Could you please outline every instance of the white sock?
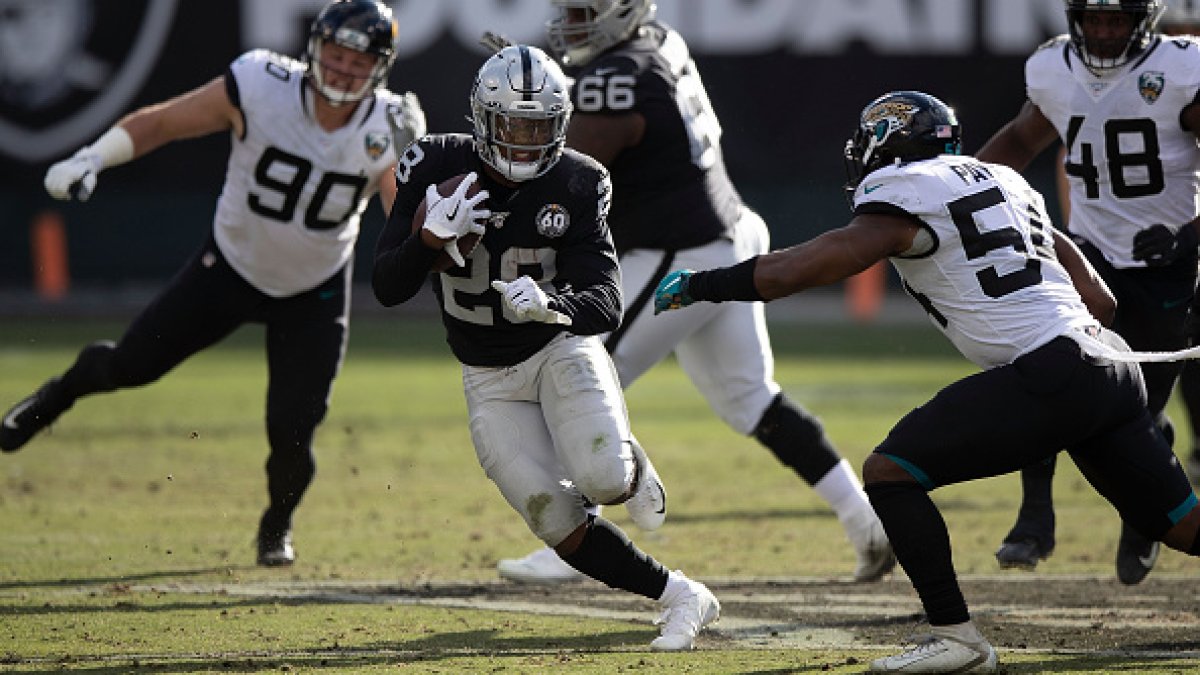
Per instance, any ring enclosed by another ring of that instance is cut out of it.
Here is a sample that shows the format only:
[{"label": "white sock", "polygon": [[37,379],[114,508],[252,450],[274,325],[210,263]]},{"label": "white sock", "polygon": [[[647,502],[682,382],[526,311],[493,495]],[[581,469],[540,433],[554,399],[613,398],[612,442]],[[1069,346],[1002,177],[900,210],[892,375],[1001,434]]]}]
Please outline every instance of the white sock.
[{"label": "white sock", "polygon": [[987,644],[987,641],[978,630],[971,620],[966,622],[952,625],[942,626],[931,626],[931,633],[938,637],[944,637],[969,646],[976,647]]},{"label": "white sock", "polygon": [[831,506],[840,521],[844,522],[856,515],[864,508],[871,510],[869,502],[859,479],[846,459],[842,460],[832,468],[813,486],[815,491]]},{"label": "white sock", "polygon": [[679,594],[689,590],[688,579],[678,570],[669,570],[668,579],[663,591],[662,595],[658,598],[658,602],[669,605],[669,601],[674,601]]}]

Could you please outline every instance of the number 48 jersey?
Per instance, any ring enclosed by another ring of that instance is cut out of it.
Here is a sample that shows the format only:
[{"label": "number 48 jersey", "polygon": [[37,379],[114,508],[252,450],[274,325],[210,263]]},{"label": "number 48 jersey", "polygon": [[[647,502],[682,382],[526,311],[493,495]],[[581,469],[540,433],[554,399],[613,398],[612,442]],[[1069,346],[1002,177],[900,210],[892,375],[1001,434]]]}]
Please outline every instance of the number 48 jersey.
[{"label": "number 48 jersey", "polygon": [[1054,252],[1052,234],[1042,198],[1019,174],[1005,166],[980,162],[969,157],[944,155],[933,159],[882,168],[869,174],[855,192],[855,215],[874,213],[912,216],[923,228],[910,250],[890,259],[904,282],[904,287],[926,310],[931,318],[965,357],[985,369],[1010,363],[1019,356],[1077,328],[1100,325],[1092,318]]},{"label": "number 48 jersey", "polygon": [[1200,83],[1200,47],[1193,38],[1157,38],[1139,59],[1114,73],[1098,77],[1082,65],[1065,35],[1047,43],[1030,57],[1026,65],[1027,96],[1055,126],[1067,149],[1065,167],[1070,187],[1070,230],[1098,247],[1116,268],[1143,267],[1145,263],[1132,260],[1132,240],[1137,231],[1154,224],[1163,224],[1174,230],[1197,217],[1196,195],[1200,187],[1200,155],[1195,134],[1181,127],[1181,110],[1195,102]]},{"label": "number 48 jersey", "polygon": [[233,136],[225,181],[216,211],[214,227],[216,242],[233,268],[260,291],[272,297],[285,297],[312,289],[341,269],[351,258],[359,230],[360,217],[371,196],[378,192],[380,180],[397,159],[386,117],[388,107],[399,103],[398,96],[384,89],[361,101],[346,126],[326,132],[308,111],[312,90],[305,92],[305,67],[298,61],[264,50],[250,51],[233,62],[225,75],[230,100],[243,114],[245,131],[242,137]]}]

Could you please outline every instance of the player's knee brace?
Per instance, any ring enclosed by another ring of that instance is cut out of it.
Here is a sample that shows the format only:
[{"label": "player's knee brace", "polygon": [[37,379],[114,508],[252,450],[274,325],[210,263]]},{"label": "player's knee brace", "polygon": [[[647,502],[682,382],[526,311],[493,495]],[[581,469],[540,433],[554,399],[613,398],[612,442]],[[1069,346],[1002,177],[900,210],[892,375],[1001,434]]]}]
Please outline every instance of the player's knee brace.
[{"label": "player's knee brace", "polygon": [[781,462],[795,471],[810,485],[815,484],[842,459],[830,443],[819,420],[808,412],[797,406],[780,393],[769,405],[753,432],[754,437],[772,451]]}]

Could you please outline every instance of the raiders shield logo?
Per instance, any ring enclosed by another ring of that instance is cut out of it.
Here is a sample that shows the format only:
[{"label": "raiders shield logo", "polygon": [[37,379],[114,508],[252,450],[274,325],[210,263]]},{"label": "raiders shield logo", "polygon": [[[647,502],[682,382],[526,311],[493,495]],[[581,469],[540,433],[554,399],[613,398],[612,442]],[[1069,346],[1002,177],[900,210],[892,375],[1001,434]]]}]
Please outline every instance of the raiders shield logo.
[{"label": "raiders shield logo", "polygon": [[0,28],[0,153],[31,163],[60,158],[97,137],[128,108],[157,62],[174,20],[178,0],[124,0],[120,3],[101,3],[90,0],[4,0]]},{"label": "raiders shield logo", "polygon": [[1164,88],[1165,82],[1165,74],[1161,71],[1146,71],[1139,76],[1138,85],[1139,92],[1143,99],[1149,104],[1154,104],[1160,97]]},{"label": "raiders shield logo", "polygon": [[569,214],[565,208],[557,204],[547,204],[540,209],[536,217],[535,221],[538,232],[547,238],[556,238],[563,235],[569,226]]},{"label": "raiders shield logo", "polygon": [[391,143],[391,139],[388,134],[376,132],[368,132],[364,139],[365,150],[368,156],[373,160],[379,159],[387,150]]}]

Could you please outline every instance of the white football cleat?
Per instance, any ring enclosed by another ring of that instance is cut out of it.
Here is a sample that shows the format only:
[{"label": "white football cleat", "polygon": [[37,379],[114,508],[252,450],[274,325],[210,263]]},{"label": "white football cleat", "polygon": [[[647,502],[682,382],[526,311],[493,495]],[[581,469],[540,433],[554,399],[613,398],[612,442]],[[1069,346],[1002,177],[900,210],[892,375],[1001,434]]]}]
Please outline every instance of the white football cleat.
[{"label": "white football cleat", "polygon": [[875,673],[988,673],[997,672],[998,659],[995,651],[970,622],[956,626],[931,628],[932,635],[927,636],[912,649],[903,653],[872,661],[868,672]]},{"label": "white football cleat", "polygon": [[889,541],[881,523],[873,510],[868,506],[846,519],[843,523],[847,536],[855,550],[857,558],[857,564],[853,574],[854,582],[871,582],[878,581],[895,567],[896,559]]},{"label": "white football cleat", "polygon": [[644,450],[635,440],[630,442],[633,454],[639,466],[638,483],[633,494],[624,504],[633,522],[640,528],[647,531],[653,531],[662,526],[666,516],[666,498],[665,489],[658,474]]},{"label": "white football cleat", "polygon": [[670,571],[667,585],[660,600],[665,610],[655,622],[660,627],[660,636],[651,642],[650,646],[653,651],[684,651],[693,649],[695,637],[703,628],[719,619],[720,603],[704,584],[689,579],[679,571]]},{"label": "white football cleat", "polygon": [[521,558],[500,560],[496,566],[501,578],[522,583],[557,584],[584,579],[585,575],[569,565],[550,547],[542,547]]}]

